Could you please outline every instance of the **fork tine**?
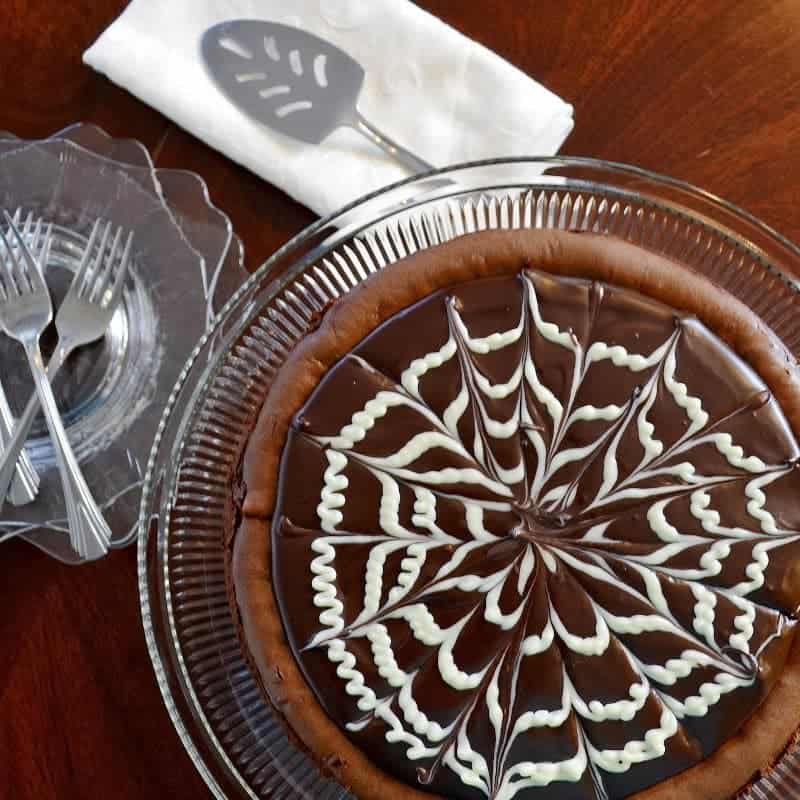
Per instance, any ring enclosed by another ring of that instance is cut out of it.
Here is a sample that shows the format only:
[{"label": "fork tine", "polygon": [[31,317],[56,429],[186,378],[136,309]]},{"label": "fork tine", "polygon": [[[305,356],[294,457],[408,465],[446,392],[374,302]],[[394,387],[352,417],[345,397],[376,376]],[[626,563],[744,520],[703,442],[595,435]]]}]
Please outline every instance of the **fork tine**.
[{"label": "fork tine", "polygon": [[133,232],[129,230],[125,245],[120,261],[118,269],[111,288],[111,295],[107,305],[113,309],[119,304],[129,270],[130,258],[130,254],[133,238]]},{"label": "fork tine", "polygon": [[84,285],[91,260],[93,250],[102,220],[97,219],[94,224],[77,270],[73,278],[69,291],[68,296],[80,296],[83,284]]},{"label": "fork tine", "polygon": [[[10,228],[18,244],[19,254],[15,254],[15,260],[21,279],[20,290],[23,293],[46,290],[46,286],[37,264],[17,227],[13,223],[11,218],[5,210],[5,216]],[[38,238],[41,231],[41,220],[39,220],[34,230],[34,237]]]},{"label": "fork tine", "polygon": [[49,263],[53,239],[53,226],[52,222],[48,227],[45,241],[39,259],[40,270],[43,274]]},{"label": "fork tine", "polygon": [[30,221],[24,234],[20,234],[19,228],[15,225],[13,231],[17,241],[18,265],[26,286],[26,291],[32,291],[35,287],[35,278],[38,274],[38,265],[34,259],[35,269],[31,269],[31,264],[27,257],[28,253],[35,253],[38,246],[38,241],[41,231],[41,219],[34,220],[32,213],[29,213],[28,219]]},{"label": "fork tine", "polygon": [[50,249],[53,236],[53,224],[49,223],[45,229],[42,243],[37,249],[35,253],[35,268],[33,272],[36,278],[31,281],[39,285],[36,288],[41,291],[47,291],[47,284],[44,276],[44,272],[46,265],[46,261],[49,256]]},{"label": "fork tine", "polygon": [[29,243],[28,247],[30,252],[33,256],[37,268],[35,271],[37,275],[40,274],[39,264],[40,246],[43,224],[41,218],[38,218],[32,232],[30,232],[28,237],[22,237],[24,238],[28,238]]},{"label": "fork tine", "polygon": [[13,221],[9,216],[6,210],[3,211],[6,220],[7,230],[4,232],[0,227],[0,238],[3,244],[5,256],[4,261],[7,273],[11,278],[12,282],[14,281],[15,255],[9,237],[11,233],[11,228]]},{"label": "fork tine", "polygon": [[10,278],[10,267],[8,263],[10,258],[9,245],[1,227],[0,227],[0,241],[2,244],[0,251],[0,301],[6,301],[9,296],[7,286],[7,282]]},{"label": "fork tine", "polygon": [[[52,239],[52,223],[45,227],[42,217],[36,218],[35,226],[33,223],[34,218],[32,213],[28,213],[21,231],[24,239],[29,241],[29,249],[35,260],[40,268],[45,264],[49,256],[49,249]],[[21,212],[19,208],[12,219],[19,231],[20,228],[19,217]],[[47,239],[50,233],[51,238]]]},{"label": "fork tine", "polygon": [[[8,277],[6,273],[6,258],[4,252],[1,258],[0,256],[0,302],[5,302],[10,298],[8,286],[7,288]],[[3,244],[3,248],[5,248],[5,244]]]},{"label": "fork tine", "polygon": [[[0,238],[5,249],[5,257],[3,261],[6,268],[5,293],[9,299],[18,297],[20,293],[20,285],[16,273],[18,264],[16,255],[6,234],[0,226]],[[7,219],[10,219],[6,211],[4,212]]]},{"label": "fork tine", "polygon": [[[22,225],[22,231],[25,236],[29,235],[31,227],[33,223],[33,212],[28,212]],[[20,226],[18,222],[16,222],[12,219],[9,223],[13,224],[19,228]]]},{"label": "fork tine", "polygon": [[42,229],[42,221],[40,217],[36,221],[35,225],[32,225],[32,231],[30,226],[26,226],[26,228],[23,232],[23,241],[27,236],[30,242],[29,249],[34,253],[37,251]]},{"label": "fork tine", "polygon": [[[26,273],[25,267],[22,261],[26,252],[22,235],[10,216],[4,209],[4,214],[8,227],[6,233],[3,237],[3,240],[11,257],[11,261],[16,272],[15,278],[17,278],[19,291],[24,291],[27,281],[25,281]],[[30,212],[23,227],[26,232],[30,230],[30,225],[33,218]],[[12,249],[10,240],[11,236],[15,240],[17,247]]]},{"label": "fork tine", "polygon": [[[32,241],[32,237],[35,237],[37,232],[37,227],[34,227],[34,216],[32,211],[29,211],[25,219],[22,229],[22,237],[23,241],[31,241],[31,247],[36,248],[36,242]],[[18,240],[18,252],[20,252],[22,245]],[[16,232],[20,231],[19,225],[14,225]],[[37,222],[37,226],[40,226],[42,220],[38,219]],[[32,252],[36,252],[34,248]],[[23,267],[20,263],[19,267]],[[24,269],[22,273],[26,273]]]},{"label": "fork tine", "polygon": [[[94,259],[89,259],[91,266],[87,269],[83,279],[83,282],[79,289],[79,295],[83,295],[90,294],[96,277],[103,262],[103,258],[106,248],[108,238],[111,228],[111,222],[107,220]],[[91,255],[89,248],[86,248],[90,257]]]},{"label": "fork tine", "polygon": [[95,273],[95,279],[89,299],[92,302],[100,302],[110,282],[114,267],[115,261],[119,251],[119,245],[122,232],[122,226],[118,227],[111,243],[105,257]]},{"label": "fork tine", "polygon": [[23,208],[19,205],[15,210],[12,219],[13,223],[17,226],[27,224],[27,218],[32,218],[32,212],[29,212],[24,223],[22,217],[23,212]]}]

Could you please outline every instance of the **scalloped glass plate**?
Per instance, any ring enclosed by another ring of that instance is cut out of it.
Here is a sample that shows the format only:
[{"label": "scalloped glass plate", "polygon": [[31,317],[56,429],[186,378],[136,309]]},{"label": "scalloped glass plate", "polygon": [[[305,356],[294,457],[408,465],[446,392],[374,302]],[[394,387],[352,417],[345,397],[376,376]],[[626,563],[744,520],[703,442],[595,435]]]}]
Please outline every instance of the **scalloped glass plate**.
[{"label": "scalloped glass plate", "polygon": [[[0,206],[33,212],[54,225],[54,242],[45,274],[56,304],[65,295],[94,221],[100,216],[135,232],[131,272],[122,303],[104,339],[75,353],[53,385],[69,436],[90,485],[113,530],[112,548],[133,542],[145,468],[163,406],[197,340],[211,328],[216,312],[243,282],[242,249],[228,218],[211,204],[204,181],[191,172],[155,169],[146,148],[137,141],[114,139],[95,126],[80,123],[44,140],[28,141],[0,133]],[[32,504],[17,508],[7,503],[0,514],[0,542],[19,536],[65,562],[76,563],[80,560],[69,545],[61,486],[44,420],[38,418],[26,448],[41,477],[40,494]],[[4,388],[13,409],[19,414],[33,388],[21,348],[6,337],[0,337],[0,361]],[[44,338],[44,348],[55,346],[54,333]]]},{"label": "scalloped glass plate", "polygon": [[[758,313],[795,355],[800,355],[800,293],[792,276],[800,274],[800,249],[746,213],[691,186],[630,167],[585,159],[554,158],[497,161],[456,167],[389,187],[310,227],[271,258],[232,298],[210,333],[197,346],[171,398],[150,459],[140,515],[139,581],[146,638],[165,703],[186,749],[216,797],[233,799],[276,798],[291,800],[347,797],[347,790],[322,777],[309,756],[291,744],[279,720],[264,700],[242,653],[226,595],[225,559],[221,536],[240,451],[264,397],[291,347],[309,330],[319,311],[376,271],[409,254],[465,233],[490,228],[570,228],[614,234],[703,272]],[[800,752],[794,748],[744,795],[749,800],[784,800],[800,789]]]}]

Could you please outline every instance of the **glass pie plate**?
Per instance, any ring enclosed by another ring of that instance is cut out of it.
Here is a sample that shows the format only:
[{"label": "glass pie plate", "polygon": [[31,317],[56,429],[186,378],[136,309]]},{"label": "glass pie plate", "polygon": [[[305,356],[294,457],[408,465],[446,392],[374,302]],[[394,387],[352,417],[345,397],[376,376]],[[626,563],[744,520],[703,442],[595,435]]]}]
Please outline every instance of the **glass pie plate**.
[{"label": "glass pie plate", "polygon": [[[144,629],[164,701],[186,749],[216,798],[332,799],[350,796],[344,788],[321,776],[310,757],[293,744],[262,695],[240,647],[226,592],[225,558],[221,535],[240,451],[272,379],[294,343],[306,333],[321,309],[387,264],[461,234],[491,228],[570,228],[613,234],[701,271],[754,310],[800,358],[800,290],[793,276],[800,275],[800,249],[744,211],[691,186],[632,167],[587,159],[545,158],[485,162],[455,167],[389,187],[311,226],[268,260],[232,298],[209,333],[200,341],[180,377],[161,422],[148,467],[140,514],[139,577]],[[780,800],[800,795],[800,748],[791,748],[769,774],[759,779],[741,796],[751,800]]]}]

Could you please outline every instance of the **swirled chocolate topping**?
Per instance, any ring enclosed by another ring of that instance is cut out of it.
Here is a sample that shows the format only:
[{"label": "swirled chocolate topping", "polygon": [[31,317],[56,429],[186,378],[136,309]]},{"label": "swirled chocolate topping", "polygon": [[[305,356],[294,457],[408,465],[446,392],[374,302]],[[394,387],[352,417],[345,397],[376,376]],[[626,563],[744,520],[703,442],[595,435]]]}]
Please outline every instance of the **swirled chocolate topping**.
[{"label": "swirled chocolate topping", "polygon": [[701,762],[735,733],[769,693],[787,657],[800,595],[800,482],[798,445],[779,406],[757,374],[702,324],[628,289],[525,271],[514,276],[476,280],[430,295],[382,324],[330,370],[294,419],[283,454],[272,538],[274,588],[289,644],[319,702],[352,742],[388,773],[412,786],[458,800],[529,798],[623,798]]}]

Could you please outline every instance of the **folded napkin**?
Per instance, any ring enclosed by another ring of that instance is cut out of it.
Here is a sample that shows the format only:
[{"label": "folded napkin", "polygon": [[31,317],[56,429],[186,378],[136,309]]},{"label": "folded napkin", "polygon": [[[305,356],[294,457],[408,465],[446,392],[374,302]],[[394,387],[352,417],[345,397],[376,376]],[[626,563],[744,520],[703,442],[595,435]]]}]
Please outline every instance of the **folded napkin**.
[{"label": "folded napkin", "polygon": [[367,75],[358,108],[367,119],[423,159],[437,166],[484,158],[520,155],[550,155],[556,152],[573,127],[571,106],[504,60],[406,0],[135,0],[84,54],[84,61],[219,151],[281,188],[319,214],[327,214],[364,194],[407,176],[408,172],[355,131],[343,127],[318,146],[298,143],[249,119],[224,97],[208,77],[200,56],[200,41],[207,27],[231,18],[265,19],[300,27],[341,47],[364,66]]}]

